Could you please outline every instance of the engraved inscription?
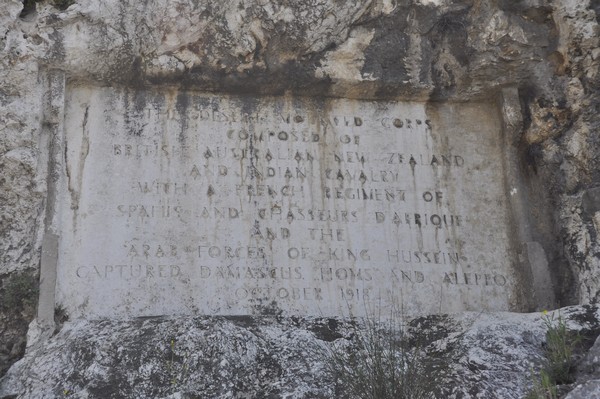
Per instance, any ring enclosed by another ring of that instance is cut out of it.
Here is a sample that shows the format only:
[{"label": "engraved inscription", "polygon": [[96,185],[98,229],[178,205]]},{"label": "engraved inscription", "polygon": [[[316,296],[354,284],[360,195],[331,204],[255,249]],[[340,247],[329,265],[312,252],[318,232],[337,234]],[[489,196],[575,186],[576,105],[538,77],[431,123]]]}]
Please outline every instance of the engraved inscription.
[{"label": "engraved inscription", "polygon": [[493,104],[435,104],[279,97],[218,96],[212,94],[70,86],[65,113],[66,139],[60,218],[62,230],[58,270],[57,299],[74,317],[121,317],[175,314],[217,314],[232,315],[278,313],[323,316],[358,314],[401,307],[409,314],[479,310],[508,310],[514,293],[513,264],[500,147],[500,125]]}]

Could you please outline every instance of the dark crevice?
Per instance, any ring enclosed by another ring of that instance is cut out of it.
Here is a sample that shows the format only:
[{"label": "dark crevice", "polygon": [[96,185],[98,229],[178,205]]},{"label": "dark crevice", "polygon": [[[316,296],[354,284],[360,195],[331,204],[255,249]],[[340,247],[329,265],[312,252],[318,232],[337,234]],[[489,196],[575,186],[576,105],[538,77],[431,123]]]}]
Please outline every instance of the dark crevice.
[{"label": "dark crevice", "polygon": [[40,0],[23,0],[23,8],[21,12],[19,18],[23,19],[36,11],[36,3]]},{"label": "dark crevice", "polygon": [[[32,14],[36,11],[36,5],[45,1],[46,0],[22,0],[23,6],[24,6],[19,17],[23,19]],[[62,11],[67,9],[70,5],[74,4],[76,0],[51,0],[50,3],[53,6]]]},{"label": "dark crevice", "polygon": [[597,21],[600,22],[600,0],[591,0],[590,3],[589,8],[595,12],[596,14]]}]

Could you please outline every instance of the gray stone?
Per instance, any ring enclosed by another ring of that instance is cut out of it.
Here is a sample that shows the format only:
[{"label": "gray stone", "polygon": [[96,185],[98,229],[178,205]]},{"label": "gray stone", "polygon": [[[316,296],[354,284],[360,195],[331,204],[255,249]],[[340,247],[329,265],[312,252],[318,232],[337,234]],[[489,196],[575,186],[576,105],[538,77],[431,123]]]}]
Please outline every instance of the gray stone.
[{"label": "gray stone", "polygon": [[564,399],[596,399],[600,398],[600,380],[590,380],[581,385],[579,385],[572,390]]},{"label": "gray stone", "polygon": [[595,188],[587,190],[583,193],[582,200],[582,209],[586,217],[592,218],[596,212],[600,211],[600,188]]},{"label": "gray stone", "polygon": [[[273,0],[261,1],[114,0],[36,3],[36,11],[20,17],[22,1],[7,0],[0,3],[0,292],[3,296],[7,282],[26,273],[29,279],[42,275],[39,323],[32,323],[29,354],[0,385],[3,395],[16,393],[28,398],[66,394],[60,388],[96,395],[97,382],[117,380],[124,390],[113,395],[180,397],[202,395],[197,385],[174,389],[160,367],[165,356],[119,356],[140,340],[135,329],[145,322],[127,319],[127,315],[163,313],[160,305],[150,302],[148,312],[118,310],[123,321],[70,321],[51,341],[44,341],[53,331],[52,314],[65,318],[53,297],[54,259],[50,237],[61,236],[59,255],[69,254],[64,244],[70,241],[83,257],[77,233],[62,228],[73,211],[67,201],[85,201],[87,191],[77,189],[90,170],[73,168],[71,190],[62,186],[68,165],[62,157],[81,160],[86,151],[73,114],[64,114],[65,104],[77,88],[135,93],[209,93],[214,98],[250,96],[263,100],[268,97],[358,104],[421,103],[434,110],[455,104],[457,109],[478,104],[492,110],[481,127],[501,122],[503,136],[489,164],[470,170],[474,178],[488,172],[495,177],[489,187],[506,190],[497,208],[507,211],[507,217],[499,217],[502,234],[485,235],[489,226],[476,230],[465,241],[469,260],[481,252],[495,257],[513,285],[509,294],[461,288],[448,302],[448,310],[464,310],[456,303],[467,304],[469,309],[534,309],[556,301],[555,305],[597,303],[600,298],[600,219],[597,202],[600,113],[600,41],[597,0],[514,1],[364,0],[349,5],[341,0],[282,2]],[[231,381],[240,381],[239,395],[281,393],[293,396],[331,396],[331,385],[318,385],[301,371],[302,346],[311,340],[309,327],[287,329],[270,320],[260,327],[262,342],[244,325],[207,318],[197,323],[190,317],[157,321],[158,333],[145,341],[165,350],[169,332],[193,331],[188,344],[201,346],[205,331],[240,334],[222,347],[227,363],[207,367],[197,381],[205,381],[214,395],[233,395]],[[455,342],[464,330],[468,355],[451,354],[458,388],[442,397],[518,397],[526,392],[528,363],[540,361],[543,327],[534,315],[486,315],[487,328],[477,322],[471,330],[441,323],[431,334],[447,329],[459,335],[437,340],[440,349]],[[23,351],[26,326],[35,316],[33,286],[13,295],[19,306],[11,309],[0,303],[0,370],[5,370]],[[233,355],[235,345],[245,349],[245,341],[282,368],[280,381],[274,364],[262,367],[276,387],[289,383],[291,387],[269,392],[257,376],[230,377],[236,361],[251,369],[262,362]],[[73,316],[85,316],[81,290],[72,298],[59,273],[60,298]],[[463,198],[469,208],[481,203],[481,215],[497,204],[480,200],[501,198],[494,193]],[[430,312],[429,290],[415,291],[422,301],[404,301],[419,312]],[[134,368],[139,376],[149,369],[159,379],[135,389]],[[472,267],[491,270],[496,266],[485,256]],[[475,126],[452,134],[460,142],[476,130]],[[73,381],[73,387],[47,387],[51,381]],[[100,350],[91,356],[82,349],[92,341]],[[512,262],[522,244],[531,243],[519,261]],[[467,193],[486,191],[483,185],[461,189]],[[279,339],[292,330],[294,338],[284,343]],[[79,214],[79,224],[94,216]],[[496,240],[502,244],[496,251],[489,249]],[[456,315],[459,325],[470,316]],[[102,351],[102,342],[110,343],[110,350]],[[65,271],[69,265],[58,262],[58,269]],[[135,102],[114,112],[137,107]],[[148,369],[135,362],[147,359]],[[93,263],[112,265],[97,257]],[[127,367],[119,368],[118,361],[125,359]],[[314,390],[302,392],[304,382]],[[599,379],[593,375],[586,389]],[[82,378],[74,371],[88,370]],[[221,381],[223,388],[209,385]]]},{"label": "gray stone", "polygon": [[550,309],[554,306],[555,302],[554,288],[546,254],[542,245],[536,242],[528,242],[524,244],[523,250],[523,254],[526,258],[527,263],[531,269],[533,281],[533,285],[535,292],[535,297],[534,302],[539,310]]},{"label": "gray stone", "polygon": [[572,399],[581,398],[588,398],[600,397],[600,338],[596,338],[594,343],[587,353],[576,366],[576,381],[572,390],[567,397]]},{"label": "gray stone", "polygon": [[[44,345],[30,350],[26,357],[13,367],[0,383],[0,396],[18,393],[20,397],[60,398],[67,392],[71,396],[93,398],[143,397],[163,398],[178,395],[184,397],[256,397],[331,398],[342,392],[329,367],[327,354],[336,348],[357,346],[363,324],[341,320],[313,318],[231,317],[179,318],[145,318],[123,321],[89,321],[81,320],[65,323],[60,331]],[[465,312],[455,316],[433,316],[401,320],[414,341],[435,361],[427,377],[439,398],[522,398],[532,386],[532,370],[537,370],[542,365],[546,326],[540,314],[490,313]],[[598,308],[571,307],[560,310],[561,316],[573,331],[600,327]]]}]

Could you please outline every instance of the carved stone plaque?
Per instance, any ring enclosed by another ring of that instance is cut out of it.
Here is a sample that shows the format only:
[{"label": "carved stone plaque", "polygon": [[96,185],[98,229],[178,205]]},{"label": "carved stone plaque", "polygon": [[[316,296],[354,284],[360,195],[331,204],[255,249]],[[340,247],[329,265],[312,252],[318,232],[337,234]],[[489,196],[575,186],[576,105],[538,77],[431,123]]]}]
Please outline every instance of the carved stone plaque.
[{"label": "carved stone plaque", "polygon": [[400,309],[408,315],[473,310],[510,310],[516,287],[507,194],[504,177],[501,123],[494,103],[436,104],[285,97],[232,96],[163,90],[143,90],[71,86],[68,90],[65,110],[64,175],[61,180],[59,217],[60,233],[56,301],[73,317],[93,318],[191,314],[216,315],[289,314],[318,316],[357,315]]}]

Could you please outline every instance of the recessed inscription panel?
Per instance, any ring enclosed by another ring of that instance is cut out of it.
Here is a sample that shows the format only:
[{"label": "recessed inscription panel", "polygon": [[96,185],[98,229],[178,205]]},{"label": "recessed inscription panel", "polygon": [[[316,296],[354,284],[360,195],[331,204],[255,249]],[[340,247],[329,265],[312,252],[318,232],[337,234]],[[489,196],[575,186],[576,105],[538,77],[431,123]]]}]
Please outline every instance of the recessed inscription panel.
[{"label": "recessed inscription panel", "polygon": [[242,315],[255,314],[290,314],[322,316],[361,314],[399,308],[409,315],[467,310],[508,310],[515,290],[500,142],[501,128],[493,104],[426,104],[324,99],[222,96],[195,93],[71,87],[66,104],[65,172],[60,213],[61,235],[57,282],[57,300],[72,317],[119,317],[176,314]]}]

